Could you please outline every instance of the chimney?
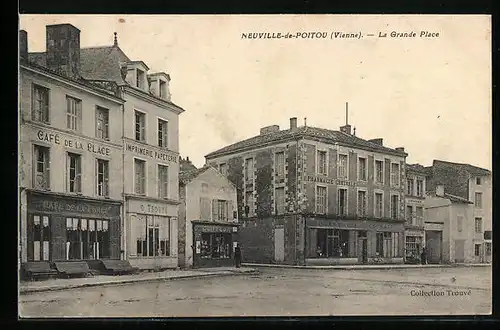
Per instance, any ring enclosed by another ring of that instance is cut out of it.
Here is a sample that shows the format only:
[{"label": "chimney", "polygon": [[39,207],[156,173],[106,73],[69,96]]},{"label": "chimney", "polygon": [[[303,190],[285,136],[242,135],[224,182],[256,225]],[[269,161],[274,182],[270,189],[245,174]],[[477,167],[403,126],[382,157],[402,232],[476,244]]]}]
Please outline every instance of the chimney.
[{"label": "chimney", "polygon": [[341,126],[340,129],[341,132],[351,135],[351,125],[347,124],[348,125]]},{"label": "chimney", "polygon": [[272,126],[267,126],[260,129],[260,135],[264,135],[272,133],[279,132],[279,125],[270,125]]},{"label": "chimney", "polygon": [[374,139],[367,140],[370,142],[381,146],[383,145],[383,139],[381,138],[376,138]]},{"label": "chimney", "polygon": [[297,119],[296,117],[292,117],[291,119],[290,117],[290,130],[295,130],[297,127]]},{"label": "chimney", "polygon": [[46,55],[47,67],[71,78],[79,78],[80,68],[80,30],[70,24],[58,24],[54,25],[46,25]]},{"label": "chimney", "polygon": [[28,47],[27,32],[24,30],[20,30],[19,33],[19,55],[21,60],[28,60]]},{"label": "chimney", "polygon": [[186,158],[186,162],[190,163],[189,157],[187,155]]},{"label": "chimney", "polygon": [[405,151],[404,147],[399,147],[395,148],[396,151],[405,152]]},{"label": "chimney", "polygon": [[436,195],[442,197],[444,197],[444,185],[440,184],[439,184],[437,185],[436,186]]}]

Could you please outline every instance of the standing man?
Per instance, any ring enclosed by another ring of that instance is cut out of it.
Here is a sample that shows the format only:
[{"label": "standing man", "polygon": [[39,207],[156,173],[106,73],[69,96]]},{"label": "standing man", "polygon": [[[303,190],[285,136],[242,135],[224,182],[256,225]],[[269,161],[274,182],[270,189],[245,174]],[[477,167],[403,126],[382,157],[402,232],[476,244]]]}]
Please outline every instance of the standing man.
[{"label": "standing man", "polygon": [[240,268],[242,259],[242,256],[240,247],[238,243],[236,243],[234,254],[234,256],[236,268]]}]

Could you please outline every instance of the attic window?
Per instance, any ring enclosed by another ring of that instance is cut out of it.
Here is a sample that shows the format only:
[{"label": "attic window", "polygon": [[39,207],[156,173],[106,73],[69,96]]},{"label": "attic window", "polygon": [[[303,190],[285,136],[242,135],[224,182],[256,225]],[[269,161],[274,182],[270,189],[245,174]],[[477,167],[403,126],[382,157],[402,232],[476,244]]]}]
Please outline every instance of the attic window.
[{"label": "attic window", "polygon": [[167,97],[166,82],[161,80],[159,80],[159,97],[165,99]]},{"label": "attic window", "polygon": [[136,87],[141,88],[139,89],[144,89],[144,75],[145,75],[144,71],[137,69],[136,78]]}]

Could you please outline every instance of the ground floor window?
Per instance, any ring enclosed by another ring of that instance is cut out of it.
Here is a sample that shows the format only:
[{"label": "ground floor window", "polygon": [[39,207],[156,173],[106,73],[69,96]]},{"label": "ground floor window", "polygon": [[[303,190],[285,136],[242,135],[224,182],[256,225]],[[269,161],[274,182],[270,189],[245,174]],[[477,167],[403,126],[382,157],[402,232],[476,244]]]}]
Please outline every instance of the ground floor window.
[{"label": "ground floor window", "polygon": [[376,256],[386,258],[396,257],[400,257],[399,248],[399,233],[393,232],[376,232]]},{"label": "ground floor window", "polygon": [[491,248],[491,243],[487,242],[486,244],[485,242],[485,247],[486,251],[485,252],[486,256],[491,256],[492,253]]},{"label": "ground floor window", "polygon": [[316,229],[316,240],[317,244],[316,257],[321,258],[340,258],[349,256],[349,230],[327,229]]},{"label": "ground floor window", "polygon": [[66,218],[66,260],[91,259],[101,259],[110,257],[110,245],[109,224],[109,220],[77,218]]},{"label": "ground floor window", "polygon": [[170,218],[162,216],[142,215],[137,215],[132,233],[132,241],[136,243],[135,250],[137,256],[145,256],[149,257],[160,256],[170,256]]},{"label": "ground floor window", "polygon": [[480,256],[480,254],[481,244],[475,244],[475,253],[474,251],[475,256]]},{"label": "ground floor window", "polygon": [[405,247],[406,251],[406,257],[417,257],[419,256],[421,251],[422,237],[418,236],[407,236],[406,239]]},{"label": "ground floor window", "polygon": [[31,231],[30,236],[33,237],[33,244],[30,244],[30,249],[32,250],[28,254],[30,261],[50,260],[51,251],[50,250],[50,221],[49,216],[43,215],[33,215],[30,219],[31,223],[29,227]]},{"label": "ground floor window", "polygon": [[200,254],[201,258],[208,259],[230,259],[232,252],[232,239],[231,234],[225,233],[202,233],[201,238],[201,247]]}]

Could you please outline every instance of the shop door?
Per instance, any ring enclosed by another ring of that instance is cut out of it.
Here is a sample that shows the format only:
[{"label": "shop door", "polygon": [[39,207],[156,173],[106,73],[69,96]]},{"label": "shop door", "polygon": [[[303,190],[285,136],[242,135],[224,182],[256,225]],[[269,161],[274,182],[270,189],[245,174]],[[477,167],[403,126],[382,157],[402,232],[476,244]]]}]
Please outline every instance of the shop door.
[{"label": "shop door", "polygon": [[458,263],[463,263],[465,260],[465,240],[455,240],[455,262]]},{"label": "shop door", "polygon": [[281,263],[284,259],[284,228],[278,228],[274,229],[274,239],[275,257],[275,261],[279,263],[280,261]]},{"label": "shop door", "polygon": [[358,262],[363,264],[367,263],[367,239],[365,238],[359,238],[358,241],[358,249],[357,253],[358,257]]},{"label": "shop door", "polygon": [[427,259],[428,263],[436,264],[441,263],[442,243],[442,231],[426,231],[426,239]]}]

